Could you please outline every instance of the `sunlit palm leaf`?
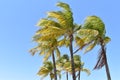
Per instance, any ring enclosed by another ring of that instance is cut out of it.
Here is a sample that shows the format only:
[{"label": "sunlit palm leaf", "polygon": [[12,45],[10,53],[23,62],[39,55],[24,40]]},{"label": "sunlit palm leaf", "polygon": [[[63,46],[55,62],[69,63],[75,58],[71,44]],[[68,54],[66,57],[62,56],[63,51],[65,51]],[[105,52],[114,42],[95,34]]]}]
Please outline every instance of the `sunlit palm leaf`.
[{"label": "sunlit palm leaf", "polygon": [[51,80],[52,79],[55,77],[54,73],[50,73]]},{"label": "sunlit palm leaf", "polygon": [[39,51],[35,48],[33,48],[28,51],[30,52],[33,57],[37,51],[38,52]]},{"label": "sunlit palm leaf", "polygon": [[63,8],[63,12],[64,12],[67,19],[69,23],[66,23],[70,26],[68,27],[73,27],[73,17],[72,16],[73,14],[68,4],[61,2],[60,2],[56,5],[58,6],[62,8]]},{"label": "sunlit palm leaf", "polygon": [[41,19],[37,24],[37,26],[40,26],[44,28],[52,26],[57,27],[58,27],[58,28],[62,26],[57,22],[52,20],[46,19]]},{"label": "sunlit palm leaf", "polygon": [[70,41],[64,38],[64,39],[58,41],[58,45],[59,47],[64,46],[68,47],[70,45]]},{"label": "sunlit palm leaf", "polygon": [[48,50],[45,54],[44,52],[45,55],[43,59],[44,62],[48,60],[52,53],[52,50]]},{"label": "sunlit palm leaf", "polygon": [[80,49],[84,46],[84,42],[83,39],[79,38],[81,37],[76,36],[75,38],[76,44],[77,45],[81,48]]},{"label": "sunlit palm leaf", "polygon": [[91,29],[99,31],[99,35],[103,36],[105,33],[105,26],[103,22],[99,17],[95,16],[89,16],[85,19],[84,23],[83,28],[87,29]]},{"label": "sunlit palm leaf", "polygon": [[99,34],[97,30],[87,29],[81,29],[77,31],[79,37],[80,36],[82,38],[87,36],[90,37],[95,37]]},{"label": "sunlit palm leaf", "polygon": [[82,67],[81,71],[86,72],[89,76],[91,74],[89,69],[83,68]]},{"label": "sunlit palm leaf", "polygon": [[111,40],[108,36],[104,38],[104,43],[106,44],[111,41]]},{"label": "sunlit palm leaf", "polygon": [[91,43],[86,47],[84,54],[85,53],[86,53],[94,48],[96,44],[96,41],[95,41]]},{"label": "sunlit palm leaf", "polygon": [[37,74],[39,75],[43,75],[47,73],[48,75],[49,71],[46,67],[41,67]]},{"label": "sunlit palm leaf", "polygon": [[58,48],[56,48],[55,51],[56,54],[58,59],[60,58],[60,52]]},{"label": "sunlit palm leaf", "polygon": [[68,4],[62,2],[58,2],[57,5],[58,6],[62,8],[63,8],[64,11],[70,11],[71,10]]},{"label": "sunlit palm leaf", "polygon": [[65,14],[59,11],[57,12],[52,11],[54,12],[48,12],[48,17],[57,19],[59,23],[59,25],[60,23],[62,27],[65,28],[67,27],[67,24],[68,22],[65,15],[63,15]]}]

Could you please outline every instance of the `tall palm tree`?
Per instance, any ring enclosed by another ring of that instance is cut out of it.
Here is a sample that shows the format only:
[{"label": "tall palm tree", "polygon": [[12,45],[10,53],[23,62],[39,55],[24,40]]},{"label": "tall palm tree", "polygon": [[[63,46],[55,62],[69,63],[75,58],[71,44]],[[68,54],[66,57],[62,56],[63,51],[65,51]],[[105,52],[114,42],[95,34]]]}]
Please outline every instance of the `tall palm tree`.
[{"label": "tall palm tree", "polygon": [[[82,70],[82,72],[86,72],[89,75],[90,74],[90,70],[88,70],[88,69],[83,67],[84,66],[84,63],[83,62],[82,63],[79,55],[75,55],[73,57],[74,58],[74,64],[75,64],[75,73],[77,73],[76,78],[77,79],[78,76],[78,80],[80,80],[80,74]],[[71,64],[70,64],[70,60],[64,63],[63,68],[65,70],[71,74],[72,73],[72,70],[71,70]],[[78,73],[77,72],[78,72]]]},{"label": "tall palm tree", "polygon": [[[50,37],[57,37],[59,41],[58,42],[58,46],[60,46],[67,45],[65,46],[69,47],[69,49],[71,57],[71,62],[72,74],[73,80],[77,79],[75,77],[74,59],[73,56],[73,43],[74,35],[73,35],[79,27],[76,27],[73,22],[73,14],[68,4],[60,2],[56,5],[62,8],[64,9],[61,11],[54,11],[48,12],[47,17],[48,18],[41,19],[38,23],[37,25],[43,27],[41,28],[47,31],[45,32],[44,33],[46,36],[50,31],[51,33],[47,36]],[[41,34],[41,30],[39,32],[38,30],[38,34],[40,32]],[[47,30],[46,29],[47,27]]]},{"label": "tall palm tree", "polygon": [[[106,45],[110,40],[110,38],[106,36],[105,35],[106,31],[105,29],[105,25],[101,19],[99,17],[95,16],[88,16],[85,20],[81,30],[78,31],[78,32],[82,37],[80,38],[84,39],[84,43],[87,44],[86,51],[84,52],[87,52],[91,50],[96,46],[94,45],[98,45],[97,44],[101,46],[100,52],[99,53],[98,60],[94,68],[95,69],[99,69],[103,67],[105,65],[106,72],[108,80],[112,80],[111,79],[110,73],[107,60],[106,51]],[[84,30],[86,30],[86,33],[88,31],[87,35],[83,30],[82,32],[82,28]]]}]

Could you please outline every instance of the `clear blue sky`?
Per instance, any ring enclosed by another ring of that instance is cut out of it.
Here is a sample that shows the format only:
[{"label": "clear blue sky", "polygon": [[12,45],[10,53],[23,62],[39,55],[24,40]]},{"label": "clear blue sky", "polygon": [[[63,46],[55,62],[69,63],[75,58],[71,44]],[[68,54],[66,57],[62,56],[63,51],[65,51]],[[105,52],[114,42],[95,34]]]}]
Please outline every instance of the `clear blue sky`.
[{"label": "clear blue sky", "polygon": [[[39,80],[39,78],[36,74],[39,68],[42,64],[42,57],[35,55],[33,58],[28,51],[31,48],[35,45],[32,41],[32,37],[37,29],[38,29],[35,25],[38,21],[40,18],[44,18],[46,16],[46,12],[53,10],[60,10],[55,5],[57,1],[61,1],[66,2],[70,5],[74,14],[74,19],[76,23],[81,24],[86,16],[92,15],[96,15],[100,17],[101,17],[105,24],[106,25],[107,35],[111,37],[112,41],[107,45],[107,51],[108,61],[110,69],[112,80],[119,80],[120,76],[119,77],[120,71],[120,62],[119,64],[120,58],[120,47],[119,49],[120,41],[120,36],[119,38],[120,32],[120,1],[118,0],[0,0],[0,80]],[[105,71],[104,70],[104,66],[101,70],[95,71],[97,70],[93,71],[92,69],[96,62],[97,58],[97,52],[98,48],[96,47],[94,50],[85,55],[81,54],[82,58],[82,59],[85,63],[85,67],[89,67],[92,71],[92,75],[88,76],[84,73],[83,72],[81,76],[82,80],[107,80],[106,77]],[[65,51],[64,49],[63,52]],[[47,80],[49,79],[44,79]]]}]

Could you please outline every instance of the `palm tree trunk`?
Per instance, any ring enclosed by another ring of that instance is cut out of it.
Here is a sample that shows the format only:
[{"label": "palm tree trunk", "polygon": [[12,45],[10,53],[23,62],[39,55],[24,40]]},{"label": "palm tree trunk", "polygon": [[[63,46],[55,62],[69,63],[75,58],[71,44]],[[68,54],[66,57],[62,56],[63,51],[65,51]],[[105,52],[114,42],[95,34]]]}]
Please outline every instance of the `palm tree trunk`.
[{"label": "palm tree trunk", "polygon": [[[112,80],[111,79],[109,68],[107,60],[107,57],[105,57],[105,65],[107,76],[108,80]],[[105,54],[104,54],[105,56],[107,55]]]},{"label": "palm tree trunk", "polygon": [[101,40],[101,47],[103,52],[105,64],[105,66],[107,77],[108,80],[112,80],[111,79],[109,68],[107,60],[106,51],[104,43],[103,45],[103,40]]},{"label": "palm tree trunk", "polygon": [[73,44],[72,46],[73,39],[73,35],[72,34],[69,36],[70,40],[70,44],[69,48],[71,57],[71,62],[72,72],[72,76],[73,80],[76,80],[75,71],[74,63],[73,52]]},{"label": "palm tree trunk", "polygon": [[68,72],[66,72],[66,76],[67,80],[68,80]]},{"label": "palm tree trunk", "polygon": [[51,76],[50,79],[52,80]]},{"label": "palm tree trunk", "polygon": [[78,80],[80,80],[80,72],[82,71],[79,71],[78,74]]},{"label": "palm tree trunk", "polygon": [[57,73],[56,66],[55,59],[54,52],[53,50],[52,55],[52,57],[54,70],[55,80],[57,80],[57,74],[56,71]]}]

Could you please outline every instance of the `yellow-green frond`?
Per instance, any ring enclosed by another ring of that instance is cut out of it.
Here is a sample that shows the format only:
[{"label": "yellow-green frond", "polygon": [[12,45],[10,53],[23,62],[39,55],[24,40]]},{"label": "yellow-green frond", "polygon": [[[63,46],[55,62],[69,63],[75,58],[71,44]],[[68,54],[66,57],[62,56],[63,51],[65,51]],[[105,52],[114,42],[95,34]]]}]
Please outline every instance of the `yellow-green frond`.
[{"label": "yellow-green frond", "polygon": [[112,40],[108,37],[105,37],[104,40],[105,45],[106,44]]},{"label": "yellow-green frond", "polygon": [[62,11],[65,15],[69,23],[68,22],[69,26],[73,27],[73,17],[72,16],[73,14],[68,4],[61,2],[60,2],[56,5],[58,6],[64,9],[62,10],[64,11]]},{"label": "yellow-green frond", "polygon": [[86,44],[92,41],[93,40],[95,40],[98,35],[98,31],[97,30],[87,29],[81,29],[77,31],[78,35],[84,42],[84,44]]},{"label": "yellow-green frond", "polygon": [[69,40],[65,40],[65,46],[68,47],[69,47],[70,43],[70,41]]},{"label": "yellow-green frond", "polygon": [[79,38],[81,37],[76,36],[75,38],[76,44],[77,45],[81,47],[81,49],[84,45],[84,43],[83,39]]},{"label": "yellow-green frond", "polygon": [[64,45],[65,45],[65,40],[67,39],[63,39],[59,41],[58,42],[58,46],[60,47]]},{"label": "yellow-green frond", "polygon": [[46,53],[43,59],[44,62],[48,60],[52,53],[52,51],[50,50],[47,52]]},{"label": "yellow-green frond", "polygon": [[48,74],[49,72],[49,71],[46,67],[42,66],[44,67],[41,67],[37,74],[40,75]]},{"label": "yellow-green frond", "polygon": [[81,29],[77,31],[78,35],[78,36],[82,37],[91,36],[95,37],[99,34],[97,30],[87,29]]},{"label": "yellow-green frond", "polygon": [[62,8],[66,11],[70,11],[71,10],[68,4],[62,2],[58,2],[57,5],[58,6]]},{"label": "yellow-green frond", "polygon": [[46,27],[54,26],[55,27],[61,27],[61,25],[55,21],[47,19],[44,19],[44,18],[40,20],[37,24],[37,26]]},{"label": "yellow-green frond", "polygon": [[57,49],[56,47],[55,52],[57,56],[57,59],[61,58],[60,57],[60,52],[58,48]]},{"label": "yellow-green frond", "polygon": [[95,16],[88,16],[85,20],[83,26],[83,28],[87,29],[91,29],[98,30],[100,36],[104,35],[105,33],[105,25],[101,19],[99,17]]},{"label": "yellow-green frond", "polygon": [[45,54],[45,50],[41,50],[39,54],[40,55],[44,55]]},{"label": "yellow-green frond", "polygon": [[96,43],[96,41],[93,42],[87,46],[84,53],[86,53],[93,49],[95,47]]},{"label": "yellow-green frond", "polygon": [[64,32],[65,31],[61,29],[56,27],[51,26],[51,27],[40,29],[36,32],[36,35],[40,35],[43,36],[41,35],[45,36],[43,35],[54,34],[61,34],[61,36]]},{"label": "yellow-green frond", "polygon": [[50,77],[52,80],[55,76],[54,73],[50,73]]},{"label": "yellow-green frond", "polygon": [[37,51],[38,52],[39,51],[35,48],[33,48],[28,51],[30,52],[33,57]]},{"label": "yellow-green frond", "polygon": [[91,74],[90,70],[85,68],[82,68],[81,71],[86,72],[89,76]]},{"label": "yellow-green frond", "polygon": [[65,14],[59,11],[58,12],[52,11],[54,12],[48,12],[48,17],[56,19],[62,27],[67,27],[67,24],[68,22],[66,18]]}]

